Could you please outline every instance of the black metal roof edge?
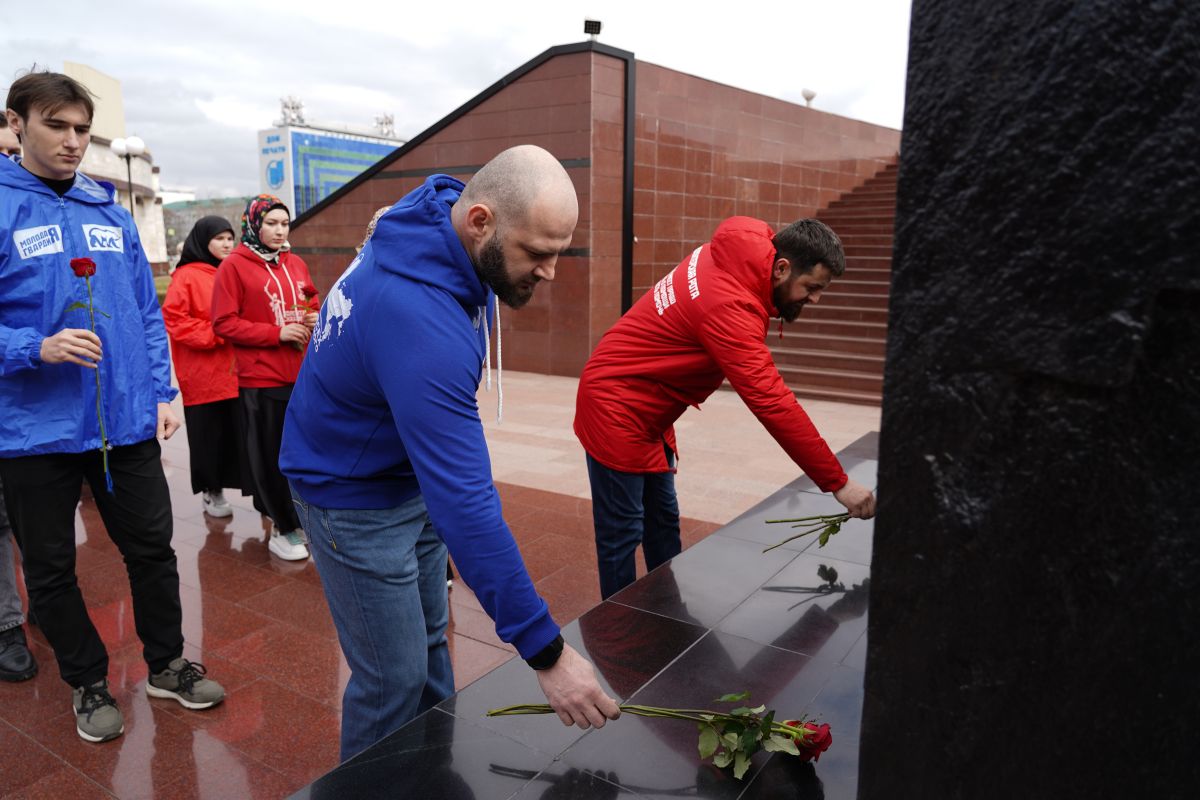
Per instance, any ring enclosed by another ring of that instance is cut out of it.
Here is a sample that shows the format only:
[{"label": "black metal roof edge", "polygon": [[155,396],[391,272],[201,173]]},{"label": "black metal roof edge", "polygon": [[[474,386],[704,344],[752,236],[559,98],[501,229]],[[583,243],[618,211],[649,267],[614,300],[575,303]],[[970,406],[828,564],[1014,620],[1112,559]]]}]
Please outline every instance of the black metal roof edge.
[{"label": "black metal roof edge", "polygon": [[292,221],[291,229],[296,229],[397,160],[410,153],[434,135],[450,125],[511,84],[555,57],[584,52],[596,52],[629,61],[633,58],[634,53],[593,41],[586,41],[551,47],[505,76],[414,137],[315,205],[311,207]]}]

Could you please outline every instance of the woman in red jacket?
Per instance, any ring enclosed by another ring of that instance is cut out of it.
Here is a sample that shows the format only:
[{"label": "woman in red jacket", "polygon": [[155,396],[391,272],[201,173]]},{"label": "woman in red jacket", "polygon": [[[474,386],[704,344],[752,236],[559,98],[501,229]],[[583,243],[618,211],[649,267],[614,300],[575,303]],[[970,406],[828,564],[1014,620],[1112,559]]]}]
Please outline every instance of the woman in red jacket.
[{"label": "woman in red jacket", "polygon": [[232,347],[214,333],[210,315],[215,273],[221,262],[235,247],[234,229],[225,218],[208,215],[197,222],[184,243],[179,265],[174,272],[162,308],[163,317],[169,335],[172,359],[182,396],[190,456],[191,484],[194,493],[202,493],[204,511],[214,517],[228,517],[234,512],[223,495],[223,488],[241,488],[241,452],[238,424],[238,387]]},{"label": "woman in red jacket", "polygon": [[287,239],[290,223],[289,211],[279,198],[263,194],[250,200],[242,217],[242,241],[217,269],[211,312],[215,333],[233,344],[237,363],[238,393],[245,438],[246,475],[256,508],[274,521],[268,549],[284,560],[301,560],[309,557],[304,533],[300,528],[287,483],[278,466],[284,415],[320,305],[306,263],[290,251]]}]

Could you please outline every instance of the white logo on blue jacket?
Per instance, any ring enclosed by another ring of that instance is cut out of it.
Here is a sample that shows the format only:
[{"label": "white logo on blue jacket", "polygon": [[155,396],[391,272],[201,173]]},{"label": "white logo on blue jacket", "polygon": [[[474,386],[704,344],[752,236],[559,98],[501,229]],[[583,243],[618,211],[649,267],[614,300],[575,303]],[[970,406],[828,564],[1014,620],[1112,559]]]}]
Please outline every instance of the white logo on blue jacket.
[{"label": "white logo on blue jacket", "polygon": [[32,257],[46,254],[63,252],[63,245],[61,231],[58,225],[47,225],[38,227],[27,228],[14,231],[13,238],[16,248],[22,259],[27,259]]},{"label": "white logo on blue jacket", "polygon": [[84,224],[82,227],[86,244],[90,251],[124,252],[123,239],[123,232],[120,227],[106,226],[94,224]]},{"label": "white logo on blue jacket", "polygon": [[343,327],[350,316],[353,308],[353,301],[341,290],[347,277],[357,268],[363,259],[361,251],[335,283],[323,304],[317,330],[314,335],[313,342],[315,350],[319,351],[322,344],[334,334],[334,326],[336,322],[336,335],[340,337]]}]

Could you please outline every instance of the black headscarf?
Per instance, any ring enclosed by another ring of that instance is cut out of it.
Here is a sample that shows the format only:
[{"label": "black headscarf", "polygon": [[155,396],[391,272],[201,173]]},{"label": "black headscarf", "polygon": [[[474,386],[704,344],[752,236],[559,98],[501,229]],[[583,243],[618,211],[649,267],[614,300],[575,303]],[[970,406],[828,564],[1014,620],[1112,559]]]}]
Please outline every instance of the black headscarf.
[{"label": "black headscarf", "polygon": [[212,215],[201,218],[195,225],[185,241],[178,265],[199,262],[207,263],[215,267],[220,265],[221,261],[209,251],[208,246],[212,239],[223,232],[235,233],[233,227],[224,217]]}]

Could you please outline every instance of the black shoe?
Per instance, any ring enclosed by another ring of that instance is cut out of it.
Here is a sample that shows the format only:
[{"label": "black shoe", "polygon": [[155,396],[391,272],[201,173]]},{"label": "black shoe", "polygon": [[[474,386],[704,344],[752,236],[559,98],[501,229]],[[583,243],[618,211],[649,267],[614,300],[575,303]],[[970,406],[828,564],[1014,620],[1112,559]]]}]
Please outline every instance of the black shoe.
[{"label": "black shoe", "polygon": [[27,641],[22,627],[19,626],[0,632],[0,680],[11,682],[18,682],[31,679],[37,674],[38,668],[35,660],[27,645]]}]

